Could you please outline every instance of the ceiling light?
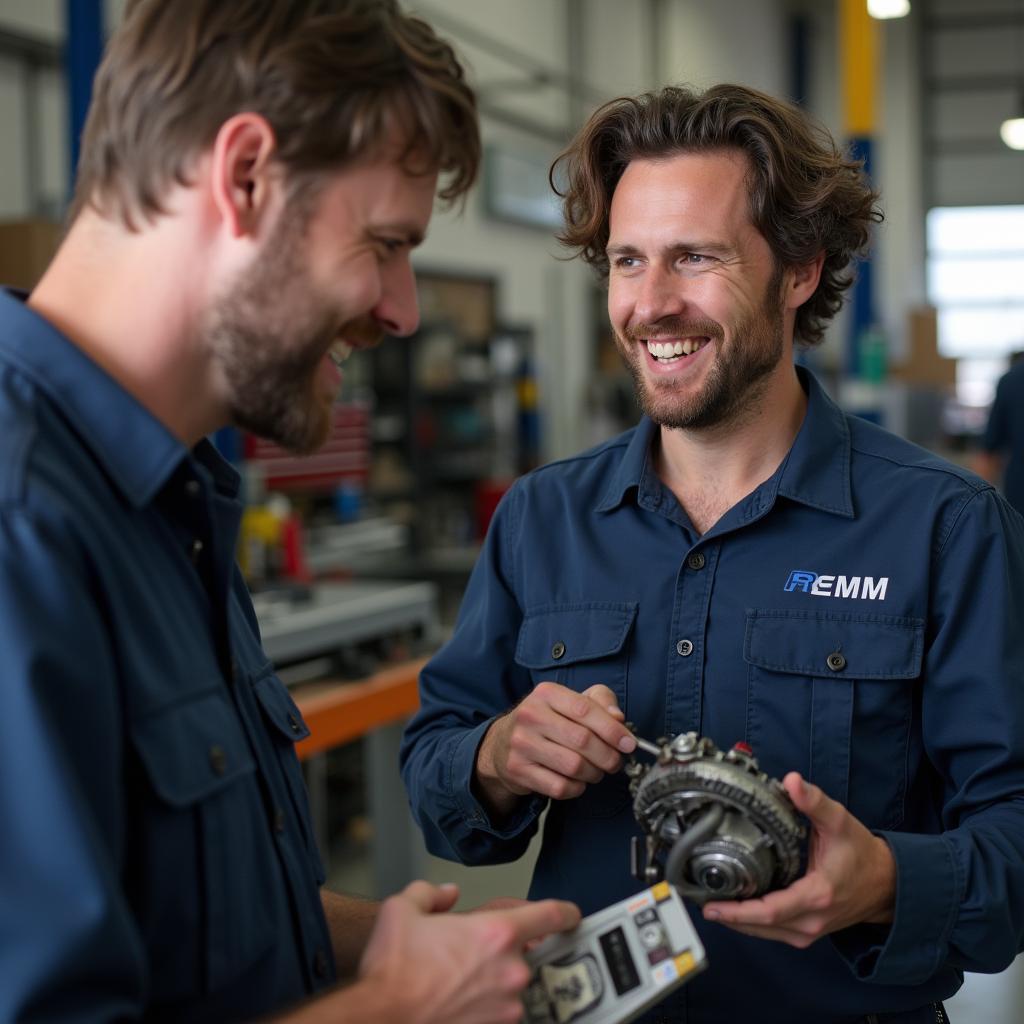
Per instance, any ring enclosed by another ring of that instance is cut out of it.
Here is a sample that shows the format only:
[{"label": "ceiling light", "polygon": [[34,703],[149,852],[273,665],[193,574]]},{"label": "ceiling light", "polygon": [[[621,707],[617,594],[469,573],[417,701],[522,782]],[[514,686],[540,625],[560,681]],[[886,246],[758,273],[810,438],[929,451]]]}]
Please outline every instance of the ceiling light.
[{"label": "ceiling light", "polygon": [[878,19],[891,19],[904,17],[909,14],[911,7],[909,0],[867,0],[868,13],[872,17]]},{"label": "ceiling light", "polygon": [[1022,115],[1003,121],[1000,130],[1000,135],[1004,143],[1010,148],[1016,150],[1024,150],[1024,112]]}]

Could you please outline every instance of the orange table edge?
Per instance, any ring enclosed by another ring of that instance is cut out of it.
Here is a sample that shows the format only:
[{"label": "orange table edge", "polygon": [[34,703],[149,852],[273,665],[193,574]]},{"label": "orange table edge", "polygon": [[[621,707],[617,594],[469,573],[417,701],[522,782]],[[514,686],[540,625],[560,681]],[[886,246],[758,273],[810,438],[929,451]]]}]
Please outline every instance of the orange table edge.
[{"label": "orange table edge", "polygon": [[397,721],[413,713],[418,707],[418,675],[428,659],[422,658],[389,667],[363,680],[350,682],[326,681],[302,685],[293,689],[292,694],[311,732],[310,736],[298,743],[295,748],[300,759],[305,759],[363,736],[377,728]]}]

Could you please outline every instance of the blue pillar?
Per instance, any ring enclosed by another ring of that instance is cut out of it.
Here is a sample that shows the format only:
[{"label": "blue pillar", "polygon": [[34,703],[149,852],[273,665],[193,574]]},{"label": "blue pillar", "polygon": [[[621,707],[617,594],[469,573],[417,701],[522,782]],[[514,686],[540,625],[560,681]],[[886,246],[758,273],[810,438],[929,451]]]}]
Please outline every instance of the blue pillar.
[{"label": "blue pillar", "polygon": [[101,59],[104,38],[102,0],[65,0],[66,22],[66,39],[65,68],[68,93],[71,174],[70,181],[74,181],[78,166],[80,139],[91,97],[93,79]]}]

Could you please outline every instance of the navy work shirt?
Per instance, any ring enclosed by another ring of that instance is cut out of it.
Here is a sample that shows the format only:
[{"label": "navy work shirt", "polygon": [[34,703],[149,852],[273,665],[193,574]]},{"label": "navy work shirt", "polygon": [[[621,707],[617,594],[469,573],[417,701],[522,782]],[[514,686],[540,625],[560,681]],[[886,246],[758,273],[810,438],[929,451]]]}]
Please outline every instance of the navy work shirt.
[{"label": "navy work shirt", "polygon": [[1009,502],[1019,511],[1024,513],[1024,360],[1010,369],[998,382],[995,399],[987,423],[983,443],[986,450],[1003,455],[1007,459],[1004,478],[1004,492]]},{"label": "navy work shirt", "polygon": [[[899,875],[892,927],[857,926],[801,950],[745,936],[694,915],[710,959],[709,970],[671,996],[655,1015],[690,1024],[743,1020],[783,1024],[839,1024],[875,1012],[918,1008],[955,992],[964,969],[991,971],[1007,966],[1020,947],[1024,916],[1024,522],[989,485],[862,420],[844,415],[802,370],[809,405],[800,433],[777,471],[700,536],[655,471],[650,453],[656,427],[650,422],[581,455],[543,468],[520,480],[502,500],[468,587],[453,637],[421,673],[422,708],[407,729],[402,753],[405,784],[432,853],[473,864],[511,861],[525,851],[546,801],[525,798],[513,820],[492,822],[471,786],[477,748],[490,723],[545,679],[581,691],[598,682],[610,687],[639,735],[651,739],[694,730],[725,749],[744,739],[771,776],[797,769],[889,842]],[[640,889],[629,870],[629,841],[638,832],[623,772],[549,807],[530,895],[572,898],[589,914]]]},{"label": "navy work shirt", "polygon": [[191,453],[131,396],[47,322],[9,294],[0,292],[0,768],[0,1021],[247,1021],[324,988],[334,980],[333,958],[319,894],[322,874],[293,743],[307,732],[298,711],[261,649],[255,616],[233,557],[241,511],[238,476],[205,441]]}]

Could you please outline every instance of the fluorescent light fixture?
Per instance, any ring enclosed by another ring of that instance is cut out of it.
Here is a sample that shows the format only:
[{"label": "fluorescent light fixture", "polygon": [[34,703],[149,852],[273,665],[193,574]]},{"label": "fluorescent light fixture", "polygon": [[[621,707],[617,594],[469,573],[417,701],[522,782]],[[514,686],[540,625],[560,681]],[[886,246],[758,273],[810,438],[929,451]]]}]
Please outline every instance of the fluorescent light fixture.
[{"label": "fluorescent light fixture", "polygon": [[867,8],[870,16],[877,19],[891,19],[904,17],[909,14],[911,7],[909,0],[867,0]]},{"label": "fluorescent light fixture", "polygon": [[1024,116],[1017,117],[1008,119],[1002,122],[1000,129],[1000,135],[1004,143],[1010,148],[1016,150],[1024,150]]}]

